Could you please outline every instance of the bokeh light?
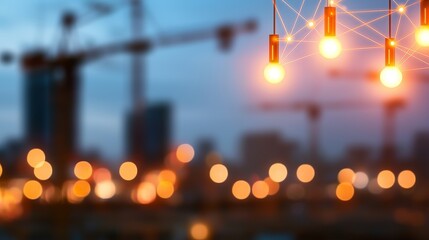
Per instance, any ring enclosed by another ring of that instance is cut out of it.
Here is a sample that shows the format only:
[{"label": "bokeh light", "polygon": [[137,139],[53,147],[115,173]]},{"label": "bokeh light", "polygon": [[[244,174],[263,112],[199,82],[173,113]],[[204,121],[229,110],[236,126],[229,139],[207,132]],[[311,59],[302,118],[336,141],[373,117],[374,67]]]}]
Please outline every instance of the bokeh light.
[{"label": "bokeh light", "polygon": [[228,169],[222,164],[216,164],[212,166],[209,173],[211,180],[216,183],[221,183],[225,182],[228,176]]},{"label": "bokeh light", "polygon": [[352,199],[354,195],[354,188],[352,184],[348,182],[343,182],[338,185],[336,189],[336,195],[339,200],[344,201],[348,201]]},{"label": "bokeh light", "polygon": [[235,198],[239,200],[243,200],[249,197],[251,190],[250,186],[247,182],[243,180],[239,180],[234,183],[232,189],[232,193]]},{"label": "bokeh light", "polygon": [[280,184],[276,182],[275,182],[269,177],[265,178],[264,180],[267,184],[269,188],[269,193],[267,193],[271,196],[275,195],[276,194],[277,194],[280,189]]},{"label": "bokeh light", "polygon": [[72,193],[76,196],[80,198],[84,198],[88,196],[89,195],[91,191],[91,187],[89,183],[87,181],[83,180],[77,180],[73,185],[72,189]]},{"label": "bokeh light", "polygon": [[86,180],[90,178],[93,172],[92,167],[90,163],[85,161],[81,161],[77,163],[76,164],[74,168],[74,173],[77,178],[82,180]]},{"label": "bokeh light", "polygon": [[34,168],[40,167],[44,162],[46,159],[45,153],[40,149],[36,148],[34,148],[29,151],[27,155],[27,161],[30,166]]},{"label": "bokeh light", "polygon": [[299,166],[296,173],[297,175],[298,180],[304,183],[308,183],[312,181],[314,179],[315,175],[315,171],[313,167],[311,165],[307,164],[303,164]]},{"label": "bokeh light", "polygon": [[204,240],[208,238],[209,236],[209,229],[207,225],[203,223],[194,223],[190,228],[190,235],[192,239],[199,240]]},{"label": "bokeh light", "polygon": [[41,194],[42,196],[43,190],[42,186],[38,181],[32,180],[25,182],[23,189],[23,193],[25,197],[31,200],[35,200],[39,198],[40,198]]},{"label": "bokeh light", "polygon": [[392,187],[394,185],[395,181],[395,175],[389,170],[384,170],[380,172],[377,177],[377,182],[380,187],[384,189],[388,189]]},{"label": "bokeh light", "polygon": [[363,189],[367,187],[369,182],[369,178],[367,174],[363,172],[356,172],[356,173],[353,180],[353,184],[355,188],[359,189]]},{"label": "bokeh light", "polygon": [[405,189],[409,189],[413,187],[415,185],[416,181],[416,177],[413,171],[409,170],[403,170],[398,176],[398,183],[401,187]]},{"label": "bokeh light", "polygon": [[187,163],[193,160],[195,154],[194,149],[191,145],[187,144],[183,144],[179,146],[176,151],[176,156],[179,161],[183,163]]},{"label": "bokeh light", "polygon": [[266,81],[272,84],[278,84],[282,82],[285,76],[285,71],[283,66],[279,63],[270,63],[265,67],[264,72],[264,76]]},{"label": "bokeh light", "polygon": [[167,199],[169,199],[174,193],[174,186],[171,182],[167,181],[161,181],[158,185],[156,190],[157,194],[160,198]]},{"label": "bokeh light", "polygon": [[269,188],[268,184],[264,181],[256,181],[252,186],[252,193],[255,198],[262,199],[268,196],[269,192]]},{"label": "bokeh light", "polygon": [[172,183],[174,185],[176,183],[177,177],[176,173],[171,170],[166,169],[161,171],[158,176],[158,182],[166,181]]},{"label": "bokeh light", "polygon": [[278,183],[282,182],[286,179],[288,172],[286,166],[280,163],[276,163],[272,165],[271,166],[269,170],[269,176],[274,182],[278,182]]},{"label": "bokeh light", "polygon": [[113,197],[116,193],[116,187],[113,181],[109,180],[105,180],[105,181],[98,182],[95,187],[95,194],[101,199],[109,199]]},{"label": "bokeh light", "polygon": [[141,204],[149,204],[153,202],[156,198],[157,192],[156,194],[156,189],[155,185],[149,182],[143,182],[141,183],[140,183],[137,189],[137,201]]},{"label": "bokeh light", "polygon": [[129,181],[133,180],[137,176],[138,170],[136,164],[132,162],[125,162],[123,163],[122,163],[119,169],[119,173],[122,179]]},{"label": "bokeh light", "polygon": [[35,177],[40,180],[47,180],[52,176],[53,170],[51,165],[49,162],[45,161],[42,165],[38,167],[33,170]]},{"label": "bokeh light", "polygon": [[355,176],[355,172],[351,169],[349,168],[345,168],[341,170],[340,170],[337,176],[338,182],[341,183],[353,183],[353,180]]},{"label": "bokeh light", "polygon": [[110,181],[112,179],[111,172],[106,168],[99,168],[95,170],[93,174],[93,178],[95,182],[99,182]]},{"label": "bokeh light", "polygon": [[3,172],[3,168],[1,164],[0,165],[0,177],[1,177]]}]

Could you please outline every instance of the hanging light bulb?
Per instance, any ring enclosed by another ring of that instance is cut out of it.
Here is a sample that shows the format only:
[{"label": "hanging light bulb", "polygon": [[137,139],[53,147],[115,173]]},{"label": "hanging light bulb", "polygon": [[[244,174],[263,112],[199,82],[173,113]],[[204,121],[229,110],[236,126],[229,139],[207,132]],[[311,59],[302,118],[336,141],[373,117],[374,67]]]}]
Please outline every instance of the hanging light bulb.
[{"label": "hanging light bulb", "polygon": [[392,11],[391,10],[391,0],[389,0],[389,38],[385,38],[385,65],[384,69],[380,72],[380,80],[382,84],[386,87],[391,88],[395,88],[399,86],[402,82],[403,77],[402,73],[398,67],[396,67],[395,60],[395,54],[396,44],[395,39],[391,37],[391,25],[392,21],[391,16]]},{"label": "hanging light bulb", "polygon": [[428,13],[429,7],[429,0],[421,0],[420,11],[421,25],[417,29],[415,33],[416,42],[421,46],[424,47],[429,47],[429,20],[428,16],[429,12]]},{"label": "hanging light bulb", "polygon": [[273,34],[271,34],[269,40],[270,49],[269,60],[269,64],[265,67],[264,74],[265,78],[269,83],[273,84],[277,84],[283,81],[285,75],[285,71],[283,67],[279,62],[279,35]]},{"label": "hanging light bulb", "polygon": [[325,31],[325,35],[322,39],[319,44],[319,50],[322,56],[328,59],[335,59],[341,54],[342,50],[342,46],[340,42],[336,36],[336,8],[328,5],[325,9],[324,16]]},{"label": "hanging light bulb", "polygon": [[282,82],[285,76],[285,71],[283,67],[279,62],[279,43],[280,39],[278,34],[276,34],[276,1],[274,0],[273,15],[273,34],[269,35],[269,64],[265,67],[264,74],[266,81],[272,84],[278,84]]}]

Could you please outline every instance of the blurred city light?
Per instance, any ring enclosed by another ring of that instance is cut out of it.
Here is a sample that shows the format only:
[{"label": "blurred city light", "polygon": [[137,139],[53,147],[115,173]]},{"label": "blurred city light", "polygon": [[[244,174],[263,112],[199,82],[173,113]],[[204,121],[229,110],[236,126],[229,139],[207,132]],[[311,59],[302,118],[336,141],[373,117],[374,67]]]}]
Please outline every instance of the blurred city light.
[{"label": "blurred city light", "polygon": [[176,155],[178,160],[183,163],[187,163],[193,160],[195,154],[194,149],[191,145],[187,144],[183,144],[179,146],[176,151]]},{"label": "blurred city light", "polygon": [[269,192],[269,188],[268,184],[264,181],[256,181],[252,186],[252,193],[255,198],[262,199],[268,196]]},{"label": "blurred city light", "polygon": [[132,162],[125,162],[123,163],[122,163],[119,169],[119,173],[122,179],[129,181],[134,180],[138,173],[138,170],[136,164]]},{"label": "blurred city light", "polygon": [[149,204],[153,202],[156,198],[157,194],[155,185],[149,182],[143,182],[139,184],[136,195],[137,197],[137,201],[141,204]]},{"label": "blurred city light", "polygon": [[353,181],[355,177],[355,173],[352,169],[348,168],[347,168],[340,170],[337,177],[339,183],[353,183]]},{"label": "blurred city light", "polygon": [[395,176],[393,172],[389,170],[384,170],[380,172],[377,177],[377,182],[380,187],[384,189],[388,189],[392,187],[394,185],[395,181]]},{"label": "blurred city light", "polygon": [[116,187],[113,181],[109,180],[102,180],[104,181],[97,182],[95,188],[95,194],[101,199],[109,199],[113,197],[116,193]]},{"label": "blurred city light", "polygon": [[34,168],[41,166],[46,159],[45,153],[41,150],[41,149],[35,148],[29,151],[27,155],[27,161],[30,166]]},{"label": "blurred city light", "polygon": [[239,180],[234,183],[232,187],[232,193],[235,198],[239,200],[243,200],[249,197],[251,190],[250,186],[247,182],[243,180]]},{"label": "blurred city light", "polygon": [[91,164],[85,161],[81,161],[77,163],[76,164],[74,168],[74,173],[77,178],[82,180],[86,180],[90,178],[92,176],[92,172],[93,172]]},{"label": "blurred city light", "polygon": [[39,182],[34,180],[31,180],[26,182],[23,188],[23,193],[25,197],[31,200],[35,200],[39,198],[42,194],[43,190],[42,186]]},{"label": "blurred city light", "polygon": [[175,188],[174,190],[174,186],[171,182],[167,181],[160,181],[158,185],[156,190],[157,194],[160,198],[167,199],[172,198],[170,197],[174,194]]},{"label": "blurred city light", "polygon": [[315,171],[313,167],[311,165],[307,164],[303,164],[299,166],[296,173],[297,175],[298,180],[304,183],[308,183],[312,181],[314,179],[315,175]]},{"label": "blurred city light", "polygon": [[354,187],[358,189],[363,189],[367,187],[369,182],[369,179],[367,174],[363,172],[356,172],[354,176],[353,183]]},{"label": "blurred city light", "polygon": [[94,171],[93,176],[94,181],[98,183],[99,182],[110,181],[112,179],[111,172],[106,168],[99,168]]},{"label": "blurred city light", "polygon": [[209,175],[211,180],[216,183],[221,183],[225,182],[228,176],[228,169],[222,164],[214,164],[210,169]]},{"label": "blurred city light", "polygon": [[80,198],[84,198],[88,196],[89,195],[91,191],[91,187],[89,183],[87,181],[83,180],[77,180],[73,185],[72,191],[74,195]]},{"label": "blurred city light", "polygon": [[415,185],[416,181],[416,177],[413,171],[409,170],[403,170],[398,176],[398,183],[401,187],[405,189],[409,189],[413,187]]},{"label": "blurred city light", "polygon": [[265,178],[264,180],[268,186],[269,188],[269,195],[272,196],[278,193],[280,189],[280,184],[277,182],[275,182],[269,177]]},{"label": "blurred city light", "polygon": [[176,173],[171,170],[166,169],[161,171],[158,176],[158,182],[166,181],[169,182],[174,185],[176,183],[177,177]]},{"label": "blurred city light", "polygon": [[45,161],[42,165],[38,167],[33,169],[35,177],[40,180],[47,180],[52,176],[53,170],[51,165],[49,162]]},{"label": "blurred city light", "polygon": [[192,224],[192,226],[190,228],[190,235],[192,239],[199,240],[203,240],[208,239],[209,235],[209,229],[207,225],[203,223],[199,222]]},{"label": "blurred city light", "polygon": [[274,182],[278,182],[278,183],[282,182],[286,179],[288,172],[286,166],[280,163],[276,163],[272,165],[271,166],[269,169],[269,176]]},{"label": "blurred city light", "polygon": [[348,201],[352,199],[354,195],[354,188],[352,184],[348,182],[343,182],[338,185],[336,189],[336,195],[339,200],[344,201]]}]

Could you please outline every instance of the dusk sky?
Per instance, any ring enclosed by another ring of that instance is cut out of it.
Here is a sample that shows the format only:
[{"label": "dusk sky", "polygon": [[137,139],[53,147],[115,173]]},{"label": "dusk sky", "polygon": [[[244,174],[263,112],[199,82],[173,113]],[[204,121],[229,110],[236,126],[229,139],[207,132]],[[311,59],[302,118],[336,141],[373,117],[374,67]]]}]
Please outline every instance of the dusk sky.
[{"label": "dusk sky", "polygon": [[[267,45],[268,36],[271,32],[271,0],[163,0],[146,0],[146,34],[155,37],[186,30],[210,28],[222,23],[239,22],[251,19],[257,20],[259,24],[257,33],[240,36],[235,40],[233,50],[225,54],[219,50],[216,40],[156,50],[147,56],[147,95],[149,102],[168,101],[174,105],[173,132],[174,144],[187,143],[195,144],[202,138],[214,139],[220,152],[231,158],[239,158],[240,139],[244,133],[270,130],[281,132],[285,138],[297,141],[306,149],[308,122],[304,112],[274,113],[257,113],[250,110],[252,106],[265,101],[278,102],[290,102],[308,100],[325,102],[336,101],[368,101],[376,103],[373,109],[326,112],[322,120],[322,150],[328,156],[339,157],[349,144],[362,143],[377,147],[381,144],[382,122],[381,101],[396,93],[408,100],[408,107],[399,113],[398,123],[399,145],[405,151],[411,146],[413,135],[418,131],[429,130],[429,112],[426,104],[429,100],[427,95],[428,83],[423,84],[414,79],[404,79],[405,84],[399,90],[385,91],[378,83],[361,80],[352,81],[332,80],[328,75],[328,70],[334,68],[359,72],[378,71],[384,66],[384,48],[373,49],[375,44],[352,32],[341,35],[346,30],[342,25],[338,25],[338,33],[344,49],[367,47],[371,49],[356,51],[344,51],[339,59],[332,61],[325,60],[318,54],[317,43],[321,37],[315,30],[308,38],[309,42],[300,44],[295,51],[283,59],[287,76],[285,83],[276,86],[270,85],[263,80],[263,70],[268,60]],[[124,115],[130,108],[130,61],[128,55],[116,55],[87,65],[82,71],[80,144],[82,149],[96,148],[109,159],[121,159],[124,154]],[[87,0],[16,0],[0,2],[0,50],[10,51],[18,56],[27,49],[43,46],[53,51],[58,48],[60,38],[59,15],[68,8],[82,15],[91,12]],[[19,138],[22,134],[22,73],[16,60],[12,65],[0,65],[0,143],[12,138]],[[130,39],[130,25],[129,8],[124,0],[109,0],[110,4],[121,7],[115,13],[86,25],[79,27],[72,40],[75,50]],[[387,9],[387,1],[377,0],[344,0],[341,4],[351,10]],[[279,0],[279,10],[289,30],[294,24],[296,14]],[[398,28],[398,39],[405,37],[414,31],[414,26],[405,16]],[[400,66],[405,71],[428,66],[412,57]],[[308,19],[312,17],[318,1],[308,0],[301,14]],[[363,26],[359,32],[384,45],[384,38]],[[351,28],[361,25],[345,14],[339,14],[338,21]],[[419,24],[416,3],[406,12],[415,25]],[[387,18],[371,25],[383,34],[387,34]],[[412,34],[398,44],[411,48],[415,41]],[[363,19],[369,20],[385,14],[381,13],[356,15]],[[296,24],[295,30],[303,27],[306,23],[301,18]],[[302,1],[288,0],[298,10]],[[414,74],[429,74],[428,70],[408,71]],[[394,14],[395,36],[399,14]],[[295,37],[300,39],[310,30],[306,29]],[[294,48],[293,43],[285,51],[285,56]],[[403,59],[403,52],[398,51],[398,60]],[[293,61],[313,53],[317,53],[299,61]],[[322,34],[323,24],[315,28]],[[279,22],[278,32],[285,34]],[[419,49],[422,53],[429,55],[429,50]],[[320,9],[314,19],[319,18],[322,13]],[[401,0],[397,3],[417,2]],[[420,57],[429,62],[429,57]]]}]

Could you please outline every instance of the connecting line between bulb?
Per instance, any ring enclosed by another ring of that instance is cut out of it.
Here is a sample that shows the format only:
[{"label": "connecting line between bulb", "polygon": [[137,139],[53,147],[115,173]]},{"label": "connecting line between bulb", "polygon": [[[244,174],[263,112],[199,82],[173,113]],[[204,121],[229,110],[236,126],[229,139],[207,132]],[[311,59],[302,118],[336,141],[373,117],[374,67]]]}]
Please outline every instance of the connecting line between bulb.
[{"label": "connecting line between bulb", "polygon": [[277,4],[277,0],[273,0],[273,33],[275,36],[276,32],[276,16]]}]

